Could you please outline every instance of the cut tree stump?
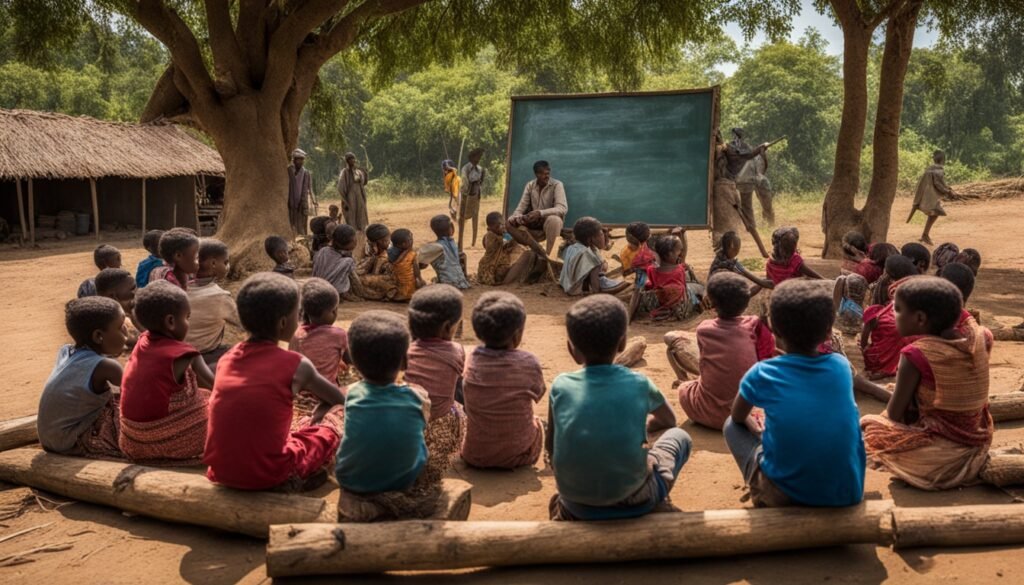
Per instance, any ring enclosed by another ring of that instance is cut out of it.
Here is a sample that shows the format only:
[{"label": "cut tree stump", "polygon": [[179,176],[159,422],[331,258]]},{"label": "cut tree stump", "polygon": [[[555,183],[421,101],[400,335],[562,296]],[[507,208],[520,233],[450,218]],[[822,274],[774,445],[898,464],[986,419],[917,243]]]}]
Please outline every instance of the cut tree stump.
[{"label": "cut tree stump", "polygon": [[892,501],[872,501],[856,507],[838,509],[774,508],[656,514],[635,520],[596,522],[451,522],[426,520],[368,524],[289,524],[271,527],[267,558],[269,577],[324,574],[339,574],[452,569],[530,564],[587,563],[722,556],[859,543],[890,543]]},{"label": "cut tree stump", "polygon": [[945,547],[968,546],[992,546],[1024,543],[1024,506],[1017,504],[985,505],[918,508],[894,508],[893,513],[894,547],[898,549],[927,546]]},{"label": "cut tree stump", "polygon": [[990,411],[994,421],[1000,422],[1024,419],[1024,392],[1011,392],[1009,393],[990,395]]},{"label": "cut tree stump", "polygon": [[1024,485],[1024,454],[1008,452],[991,451],[986,464],[979,475],[982,480],[998,487],[1004,487],[1016,485]]},{"label": "cut tree stump", "polygon": [[[468,519],[471,506],[471,483],[456,479],[443,479],[441,491],[436,511],[429,519],[437,520],[464,521]],[[384,514],[375,503],[343,489],[338,500],[339,516],[335,519],[350,522],[374,522]]]},{"label": "cut tree stump", "polygon": [[158,519],[210,527],[266,539],[270,525],[292,522],[334,522],[338,516],[336,506],[320,498],[268,492],[245,492],[215,485],[199,474],[123,463],[57,455],[34,449],[15,449],[0,453],[0,480],[41,489],[73,499],[109,506],[133,513]]},{"label": "cut tree stump", "polygon": [[32,444],[38,441],[36,426],[37,419],[36,415],[23,417],[4,421],[0,421],[0,451],[4,451]]}]

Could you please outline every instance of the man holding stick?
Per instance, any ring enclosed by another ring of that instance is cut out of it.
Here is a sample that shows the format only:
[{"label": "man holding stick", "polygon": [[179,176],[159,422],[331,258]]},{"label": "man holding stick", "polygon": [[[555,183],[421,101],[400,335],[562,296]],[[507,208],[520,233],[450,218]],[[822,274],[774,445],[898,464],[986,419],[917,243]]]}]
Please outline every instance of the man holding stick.
[{"label": "man holding stick", "polygon": [[728,231],[738,231],[735,226],[737,217],[746,230],[750,233],[763,257],[767,258],[769,254],[758,233],[753,219],[743,210],[736,184],[736,176],[742,169],[744,164],[762,153],[771,143],[765,143],[752,150],[744,152],[735,145],[723,141],[720,131],[716,130],[715,182],[714,186],[712,240],[714,249],[719,249],[722,235]]}]

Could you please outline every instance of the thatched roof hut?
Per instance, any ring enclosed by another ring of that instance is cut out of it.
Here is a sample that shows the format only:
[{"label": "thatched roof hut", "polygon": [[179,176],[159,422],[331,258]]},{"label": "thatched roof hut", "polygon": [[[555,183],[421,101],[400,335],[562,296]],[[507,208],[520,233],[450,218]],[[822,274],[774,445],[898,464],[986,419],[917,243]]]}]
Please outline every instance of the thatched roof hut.
[{"label": "thatched roof hut", "polygon": [[[26,198],[28,210],[28,226],[34,240],[36,226],[42,218],[42,229],[54,228],[48,221],[62,211],[72,211],[90,215],[92,226],[98,237],[102,207],[103,225],[123,227],[170,227],[177,224],[200,229],[199,204],[205,203],[207,182],[224,176],[224,166],[218,152],[172,124],[128,124],[43,112],[0,109],[0,214],[11,224],[21,223],[24,233]],[[4,190],[16,197],[5,196]]]}]

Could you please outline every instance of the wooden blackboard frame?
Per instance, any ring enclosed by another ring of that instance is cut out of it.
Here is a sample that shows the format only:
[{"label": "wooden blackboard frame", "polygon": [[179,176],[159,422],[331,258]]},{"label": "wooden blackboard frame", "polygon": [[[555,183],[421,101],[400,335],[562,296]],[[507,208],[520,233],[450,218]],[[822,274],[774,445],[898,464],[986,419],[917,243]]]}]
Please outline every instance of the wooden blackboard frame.
[{"label": "wooden blackboard frame", "polygon": [[[719,124],[719,111],[720,85],[710,87],[673,90],[665,90],[641,92],[612,92],[590,93],[549,94],[511,96],[510,101],[509,129],[506,143],[505,185],[502,208],[503,216],[508,217],[510,196],[512,133],[514,121],[516,101],[563,99],[577,99],[619,97],[632,97],[678,95],[712,92],[712,120],[709,139],[707,210],[706,216],[708,220],[706,224],[696,224],[679,226],[672,224],[651,224],[651,228],[662,229],[676,227],[681,227],[687,230],[708,230],[713,224],[713,209],[712,200],[714,188],[715,137]],[[602,224],[610,228],[625,228],[627,224]]]}]

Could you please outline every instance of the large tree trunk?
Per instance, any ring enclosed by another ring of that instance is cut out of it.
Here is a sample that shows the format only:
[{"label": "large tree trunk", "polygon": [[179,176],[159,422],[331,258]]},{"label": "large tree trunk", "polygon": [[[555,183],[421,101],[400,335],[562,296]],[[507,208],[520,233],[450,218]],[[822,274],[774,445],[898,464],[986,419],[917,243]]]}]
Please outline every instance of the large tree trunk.
[{"label": "large tree trunk", "polygon": [[832,0],[833,10],[840,22],[844,38],[843,69],[843,82],[844,88],[842,116],[836,148],[833,178],[826,194],[822,212],[822,226],[826,239],[822,255],[826,257],[838,257],[841,253],[842,235],[860,225],[860,213],[855,207],[855,198],[859,189],[860,158],[866,123],[868,97],[867,92],[867,77],[868,55],[872,33],[875,27],[863,19],[855,0]]},{"label": "large tree trunk", "polygon": [[924,0],[912,0],[889,19],[886,28],[886,37],[882,59],[878,103],[873,142],[873,164],[871,186],[862,214],[861,232],[871,242],[883,242],[887,239],[892,207],[898,183],[899,167],[899,141],[905,77],[910,59],[914,33]]}]

